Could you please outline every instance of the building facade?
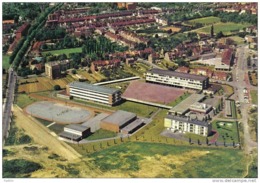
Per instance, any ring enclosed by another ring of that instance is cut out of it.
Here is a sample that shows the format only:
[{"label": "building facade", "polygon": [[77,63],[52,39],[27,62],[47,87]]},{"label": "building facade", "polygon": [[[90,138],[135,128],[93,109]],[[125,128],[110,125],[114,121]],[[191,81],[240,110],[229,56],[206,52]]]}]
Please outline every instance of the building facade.
[{"label": "building facade", "polygon": [[61,77],[62,73],[63,72],[69,69],[70,69],[70,61],[68,60],[61,60],[63,61],[59,61],[49,62],[45,64],[45,72],[46,76],[50,78],[50,79],[54,79],[59,78]]},{"label": "building facade", "polygon": [[67,94],[76,98],[97,102],[104,104],[111,105],[111,106],[117,103],[121,100],[121,94],[120,90],[99,86],[81,82],[73,82],[66,86],[66,88]]},{"label": "building facade", "polygon": [[156,83],[168,85],[176,87],[184,88],[188,88],[193,89],[202,90],[207,88],[209,84],[209,78],[205,76],[196,75],[185,73],[183,73],[172,71],[157,69],[152,69],[146,73],[146,81]]},{"label": "building facade", "polygon": [[198,135],[207,136],[211,133],[212,127],[213,126],[209,123],[205,121],[201,121],[196,119],[191,119],[188,117],[181,116],[167,115],[164,120],[164,126],[172,131],[178,131],[183,133],[187,132],[189,133],[193,133]]}]

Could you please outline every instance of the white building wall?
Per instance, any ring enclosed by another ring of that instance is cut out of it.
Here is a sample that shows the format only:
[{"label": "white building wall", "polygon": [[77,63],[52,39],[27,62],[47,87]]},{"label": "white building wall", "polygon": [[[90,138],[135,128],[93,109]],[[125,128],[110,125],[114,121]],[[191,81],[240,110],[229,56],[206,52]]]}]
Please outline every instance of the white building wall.
[{"label": "white building wall", "polygon": [[197,80],[187,79],[176,77],[164,75],[166,76],[164,76],[148,72],[146,75],[146,80],[148,81],[160,83],[165,84],[173,85],[187,88],[198,89],[200,90],[203,89],[203,82]]}]

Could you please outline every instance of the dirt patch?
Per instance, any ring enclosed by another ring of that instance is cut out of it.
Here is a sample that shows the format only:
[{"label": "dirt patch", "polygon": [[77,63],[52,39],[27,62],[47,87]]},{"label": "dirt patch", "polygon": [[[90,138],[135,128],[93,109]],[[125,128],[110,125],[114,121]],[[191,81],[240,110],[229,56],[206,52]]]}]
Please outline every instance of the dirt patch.
[{"label": "dirt patch", "polygon": [[32,137],[35,142],[48,147],[50,149],[55,153],[69,160],[77,159],[77,158],[81,157],[81,155],[77,153],[74,149],[65,143],[61,141],[60,141],[55,137],[51,135],[49,130],[37,121],[24,113],[23,112],[19,107],[15,106],[14,109],[15,120],[18,127],[22,128],[26,131],[28,135]]}]

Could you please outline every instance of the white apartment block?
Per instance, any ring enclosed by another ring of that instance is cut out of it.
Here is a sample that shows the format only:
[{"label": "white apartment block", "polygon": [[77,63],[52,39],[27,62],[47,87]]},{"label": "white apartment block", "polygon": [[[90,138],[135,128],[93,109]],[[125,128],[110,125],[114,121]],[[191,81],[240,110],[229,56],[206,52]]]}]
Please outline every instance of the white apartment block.
[{"label": "white apartment block", "polygon": [[76,98],[92,101],[109,105],[113,105],[121,100],[121,94],[120,90],[116,89],[109,88],[101,86],[94,85],[86,83],[80,82],[73,82],[66,86],[66,88],[67,94]]},{"label": "white apartment block", "polygon": [[167,115],[164,120],[164,126],[172,131],[178,131],[182,133],[188,132],[189,133],[193,133],[198,135],[207,136],[209,135],[212,129],[212,125],[205,121],[200,121],[196,119],[191,119],[188,117],[181,116]]},{"label": "white apartment block", "polygon": [[209,78],[205,76],[196,75],[178,72],[166,70],[157,69],[153,69],[149,71],[147,71],[146,76],[146,81],[149,82],[158,83],[173,86],[175,87],[186,88],[201,90],[208,88],[209,82]]}]

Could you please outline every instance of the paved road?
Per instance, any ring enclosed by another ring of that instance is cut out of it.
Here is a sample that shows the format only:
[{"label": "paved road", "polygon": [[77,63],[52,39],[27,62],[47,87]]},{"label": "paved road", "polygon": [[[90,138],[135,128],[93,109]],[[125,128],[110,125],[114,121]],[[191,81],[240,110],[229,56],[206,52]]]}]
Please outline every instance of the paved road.
[{"label": "paved road", "polygon": [[233,96],[230,98],[240,101],[241,105],[240,110],[241,110],[242,118],[238,121],[243,124],[244,132],[244,144],[246,152],[249,153],[253,148],[257,147],[257,143],[252,140],[250,136],[250,132],[249,130],[250,128],[247,121],[248,121],[249,116],[248,114],[248,110],[251,104],[249,104],[245,103],[243,90],[244,88],[253,89],[257,89],[257,87],[251,86],[250,85],[246,80],[246,76],[248,71],[247,68],[247,58],[249,50],[248,47],[243,45],[237,49],[237,57],[238,57],[237,61],[237,65],[233,70],[233,78],[234,78],[230,85],[234,86],[235,92]]},{"label": "paved road", "polygon": [[9,128],[11,115],[13,102],[14,102],[14,98],[15,88],[16,84],[17,76],[15,72],[11,67],[9,70],[8,87],[6,93],[6,101],[4,105],[3,113],[2,130],[2,135],[3,145],[5,140],[5,139],[7,136],[8,130]]}]

